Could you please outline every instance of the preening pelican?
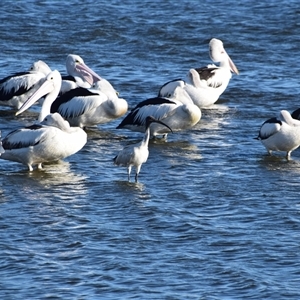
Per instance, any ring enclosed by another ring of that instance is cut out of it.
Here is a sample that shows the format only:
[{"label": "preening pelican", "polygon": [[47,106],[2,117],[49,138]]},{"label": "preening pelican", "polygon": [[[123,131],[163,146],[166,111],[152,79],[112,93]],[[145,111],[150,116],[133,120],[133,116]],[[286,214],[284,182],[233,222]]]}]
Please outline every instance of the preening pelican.
[{"label": "preening pelican", "polygon": [[158,96],[164,97],[178,86],[183,86],[190,96],[195,104],[200,108],[208,107],[214,104],[218,100],[220,96],[226,89],[232,76],[232,72],[238,74],[239,73],[237,68],[225,50],[221,40],[214,38],[210,40],[209,47],[209,53],[211,58],[214,63],[219,63],[219,66],[211,64],[205,67],[200,68],[190,69],[187,75],[186,80],[178,79],[173,80],[166,83],[159,90]]},{"label": "preening pelican", "polygon": [[149,154],[148,146],[150,135],[150,125],[154,123],[159,123],[166,127],[172,132],[172,129],[166,124],[156,119],[149,115],[146,119],[146,130],[143,139],[140,143],[129,145],[125,147],[119,153],[113,160],[115,165],[123,166],[127,167],[128,181],[130,181],[130,175],[132,167],[134,166],[136,170],[135,179],[136,183],[138,181],[138,177],[142,164],[146,162],[148,158]]},{"label": "preening pelican", "polygon": [[14,108],[19,109],[22,105],[35,91],[39,86],[41,81],[51,70],[49,66],[45,62],[41,61],[34,62],[29,71],[21,72],[8,76],[0,80],[0,105],[10,106]]},{"label": "preening pelican", "polygon": [[97,81],[103,79],[97,74],[89,67],[85,64],[83,59],[78,55],[73,54],[69,54],[66,59],[66,67],[68,75],[66,76],[62,76],[62,80],[61,93],[62,94],[70,90],[78,87],[89,88]]},{"label": "preening pelican", "polygon": [[56,161],[67,157],[79,151],[86,144],[87,138],[87,134],[80,127],[70,127],[69,123],[62,118],[58,113],[47,115],[41,123],[15,130],[8,134],[2,141],[5,152],[0,157],[3,159],[21,163],[28,166],[29,171],[33,171],[33,165],[37,165],[39,169],[42,169],[42,163]]},{"label": "preening pelican", "polygon": [[282,151],[286,152],[286,159],[289,160],[291,155],[291,152],[299,147],[300,143],[300,121],[293,118],[289,112],[283,109],[280,113],[278,118],[274,117],[264,122],[261,127],[259,131],[258,137],[256,139],[260,140],[267,150],[270,155],[272,154],[272,151]]},{"label": "preening pelican", "polygon": [[[80,87],[69,91],[57,98],[60,89],[61,79],[60,73],[56,70],[47,75],[44,82],[36,92],[24,104],[16,114],[18,115],[27,109],[40,98],[44,96],[45,97],[39,117],[39,121],[43,120],[45,116],[51,113],[57,112],[73,126],[86,127],[106,123],[120,117],[126,113],[128,105],[124,99],[118,98],[115,91],[108,96],[96,88],[98,87],[102,87],[102,80],[96,83],[95,88],[87,89]],[[103,86],[106,86],[104,82]]]},{"label": "preening pelican", "polygon": [[[171,127],[173,131],[178,131],[188,129],[198,123],[201,118],[201,111],[192,101],[187,93],[182,87],[179,86],[165,97],[158,97],[145,100],[136,105],[117,127],[118,128],[125,128],[134,131],[145,132],[146,120],[147,116],[152,116],[156,119],[162,121],[170,127]],[[150,132],[151,136],[162,135],[167,135],[169,131],[163,126],[162,126],[157,122],[150,127]]]}]

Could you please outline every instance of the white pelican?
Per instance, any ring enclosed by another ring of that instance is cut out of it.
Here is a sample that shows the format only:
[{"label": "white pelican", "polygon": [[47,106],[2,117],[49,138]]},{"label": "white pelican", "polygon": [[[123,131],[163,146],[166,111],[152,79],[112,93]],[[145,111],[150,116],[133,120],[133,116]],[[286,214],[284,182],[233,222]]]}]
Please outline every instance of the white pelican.
[{"label": "white pelican", "polygon": [[[136,105],[117,127],[118,128],[125,128],[133,131],[144,132],[145,130],[147,116],[152,116],[156,119],[162,121],[170,127],[171,127],[173,131],[178,131],[188,129],[198,123],[201,118],[201,111],[192,101],[184,89],[178,86],[172,93],[167,95],[169,97],[158,97],[145,100]],[[150,130],[151,136],[162,135],[167,135],[169,131],[165,127],[157,123],[156,123],[151,126]]]},{"label": "white pelican", "polygon": [[62,94],[70,90],[78,87],[89,88],[97,81],[103,79],[84,63],[84,60],[78,55],[73,54],[69,54],[66,59],[66,67],[68,75],[66,76],[62,76],[62,80],[61,93]]},{"label": "white pelican", "polygon": [[5,152],[0,157],[0,158],[21,163],[28,166],[29,171],[33,171],[33,165],[38,165],[38,169],[42,169],[42,163],[56,161],[67,157],[79,151],[87,143],[87,135],[84,130],[78,127],[70,127],[69,123],[62,118],[58,113],[48,115],[41,123],[20,129],[15,130],[8,134],[2,141]]},{"label": "white pelican", "polygon": [[148,158],[149,154],[148,146],[150,135],[150,125],[154,123],[159,123],[168,128],[172,133],[172,129],[166,124],[160,121],[155,119],[151,116],[146,117],[146,130],[143,139],[140,143],[129,145],[125,147],[119,153],[113,160],[115,165],[127,167],[128,181],[130,181],[130,175],[132,167],[134,166],[136,170],[135,179],[136,183],[138,181],[138,177],[142,164],[146,162]]},{"label": "white pelican", "polygon": [[56,71],[49,73],[44,82],[40,87],[23,105],[16,114],[17,115],[21,113],[27,109],[40,98],[45,96],[45,97],[38,120],[42,121],[47,114],[57,112],[73,126],[86,127],[106,123],[120,117],[126,113],[128,106],[125,100],[117,97],[115,90],[108,96],[96,88],[100,87],[108,93],[105,88],[108,82],[104,80],[96,83],[95,88],[87,89],[79,87],[69,91],[57,98],[57,96],[60,90],[61,80],[60,72]]},{"label": "white pelican", "polygon": [[227,87],[232,76],[232,72],[239,74],[237,67],[235,65],[223,47],[223,42],[215,38],[210,40],[209,47],[209,54],[214,63],[220,62],[219,66],[211,64],[205,67],[192,69],[189,70],[186,80],[176,79],[165,83],[159,90],[158,96],[163,97],[179,85],[184,87],[196,105],[200,108],[211,106],[216,102]]},{"label": "white pelican", "polygon": [[14,108],[19,109],[22,105],[35,91],[38,87],[41,81],[51,70],[49,66],[45,62],[41,61],[34,62],[29,71],[21,72],[8,76],[0,80],[0,105],[11,106]]},{"label": "white pelican", "polygon": [[261,127],[259,131],[258,137],[256,139],[260,140],[267,150],[270,155],[272,154],[272,151],[282,151],[286,152],[286,159],[289,160],[291,155],[292,151],[299,147],[300,143],[300,121],[293,118],[289,112],[285,110],[282,110],[279,115],[279,118],[274,117],[264,122]]}]

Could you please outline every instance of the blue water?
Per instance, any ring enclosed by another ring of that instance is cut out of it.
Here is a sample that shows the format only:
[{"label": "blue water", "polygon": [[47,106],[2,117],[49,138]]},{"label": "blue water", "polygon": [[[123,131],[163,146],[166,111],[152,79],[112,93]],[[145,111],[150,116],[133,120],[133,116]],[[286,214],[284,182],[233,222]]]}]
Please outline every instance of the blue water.
[{"label": "blue water", "polygon": [[[300,6],[298,1],[194,1],[119,1],[48,1],[1,1],[0,38],[1,42],[0,71],[1,78],[16,72],[25,70],[35,61],[41,59],[65,74],[65,59],[68,53],[78,54],[99,74],[110,81],[132,109],[138,102],[156,95],[160,85],[171,79],[183,77],[190,68],[203,66],[209,63],[208,42],[213,37],[221,39],[227,51],[239,69],[240,75],[233,76],[227,89],[214,107],[202,111],[203,117],[193,129],[168,135],[168,141],[151,141],[149,160],[142,166],[139,183],[127,182],[126,170],[112,165],[112,159],[126,144],[141,140],[142,134],[115,129],[121,119],[88,130],[88,144],[79,152],[58,163],[47,164],[44,171],[28,172],[24,165],[2,160],[0,166],[0,299],[300,299],[300,199],[299,194],[300,150],[294,150],[291,161],[286,161],[282,152],[270,157],[259,141],[254,140],[262,123],[283,109],[292,111],[300,106],[299,70],[297,62],[300,46]],[[13,129],[33,123],[38,113],[38,106],[16,117],[10,109],[0,107],[1,132],[3,136]]]}]

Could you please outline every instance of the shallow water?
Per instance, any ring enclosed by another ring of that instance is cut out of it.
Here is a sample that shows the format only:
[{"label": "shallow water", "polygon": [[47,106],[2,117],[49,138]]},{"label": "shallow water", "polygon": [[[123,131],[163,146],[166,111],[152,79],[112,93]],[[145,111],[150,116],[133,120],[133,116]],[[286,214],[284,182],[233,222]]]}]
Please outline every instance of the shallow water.
[{"label": "shallow water", "polygon": [[[93,1],[60,3],[49,1],[1,1],[1,78],[29,67],[33,61],[41,59],[64,74],[66,54],[78,53],[96,72],[110,81],[132,108],[136,103],[154,96],[162,83],[174,78],[183,77],[190,68],[209,64],[208,43],[212,36],[223,40],[226,49],[240,71],[240,76],[234,75],[226,91],[212,108],[202,111],[203,118],[192,130],[168,135],[167,141],[151,141],[149,159],[142,167],[139,183],[127,182],[126,170],[112,165],[112,159],[123,146],[141,139],[142,134],[116,129],[119,120],[88,130],[88,143],[80,152],[58,163],[47,164],[44,170],[29,172],[20,164],[2,160],[0,167],[0,276],[0,299],[299,299],[300,273],[299,231],[300,223],[299,177],[300,173],[300,152],[296,149],[288,163],[281,152],[271,157],[255,138],[262,123],[283,109],[291,111],[299,107],[300,86],[297,66],[300,6],[297,1],[262,1],[256,4],[249,0],[240,5],[235,1],[165,1],[145,1],[136,3],[116,0],[106,3]],[[10,109],[0,107],[2,136],[16,128],[32,123],[38,113],[38,106],[16,118]]]}]

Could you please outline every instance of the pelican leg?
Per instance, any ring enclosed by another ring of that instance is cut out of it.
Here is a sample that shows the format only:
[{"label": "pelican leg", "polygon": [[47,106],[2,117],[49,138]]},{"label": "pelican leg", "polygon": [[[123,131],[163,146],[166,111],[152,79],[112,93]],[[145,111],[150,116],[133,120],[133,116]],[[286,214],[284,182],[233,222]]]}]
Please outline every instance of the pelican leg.
[{"label": "pelican leg", "polygon": [[28,166],[28,169],[30,172],[33,171],[33,168],[31,164],[26,165]]},{"label": "pelican leg", "polygon": [[136,182],[138,182],[138,177],[141,167],[141,165],[138,165],[136,168],[135,181]]},{"label": "pelican leg", "polygon": [[286,159],[289,160],[290,160],[291,156],[291,151],[288,151],[286,155]]},{"label": "pelican leg", "polygon": [[42,163],[39,163],[37,167],[39,170],[43,170],[43,168]]},{"label": "pelican leg", "polygon": [[130,181],[131,165],[130,167],[129,165],[127,169],[128,177],[128,181]]}]

